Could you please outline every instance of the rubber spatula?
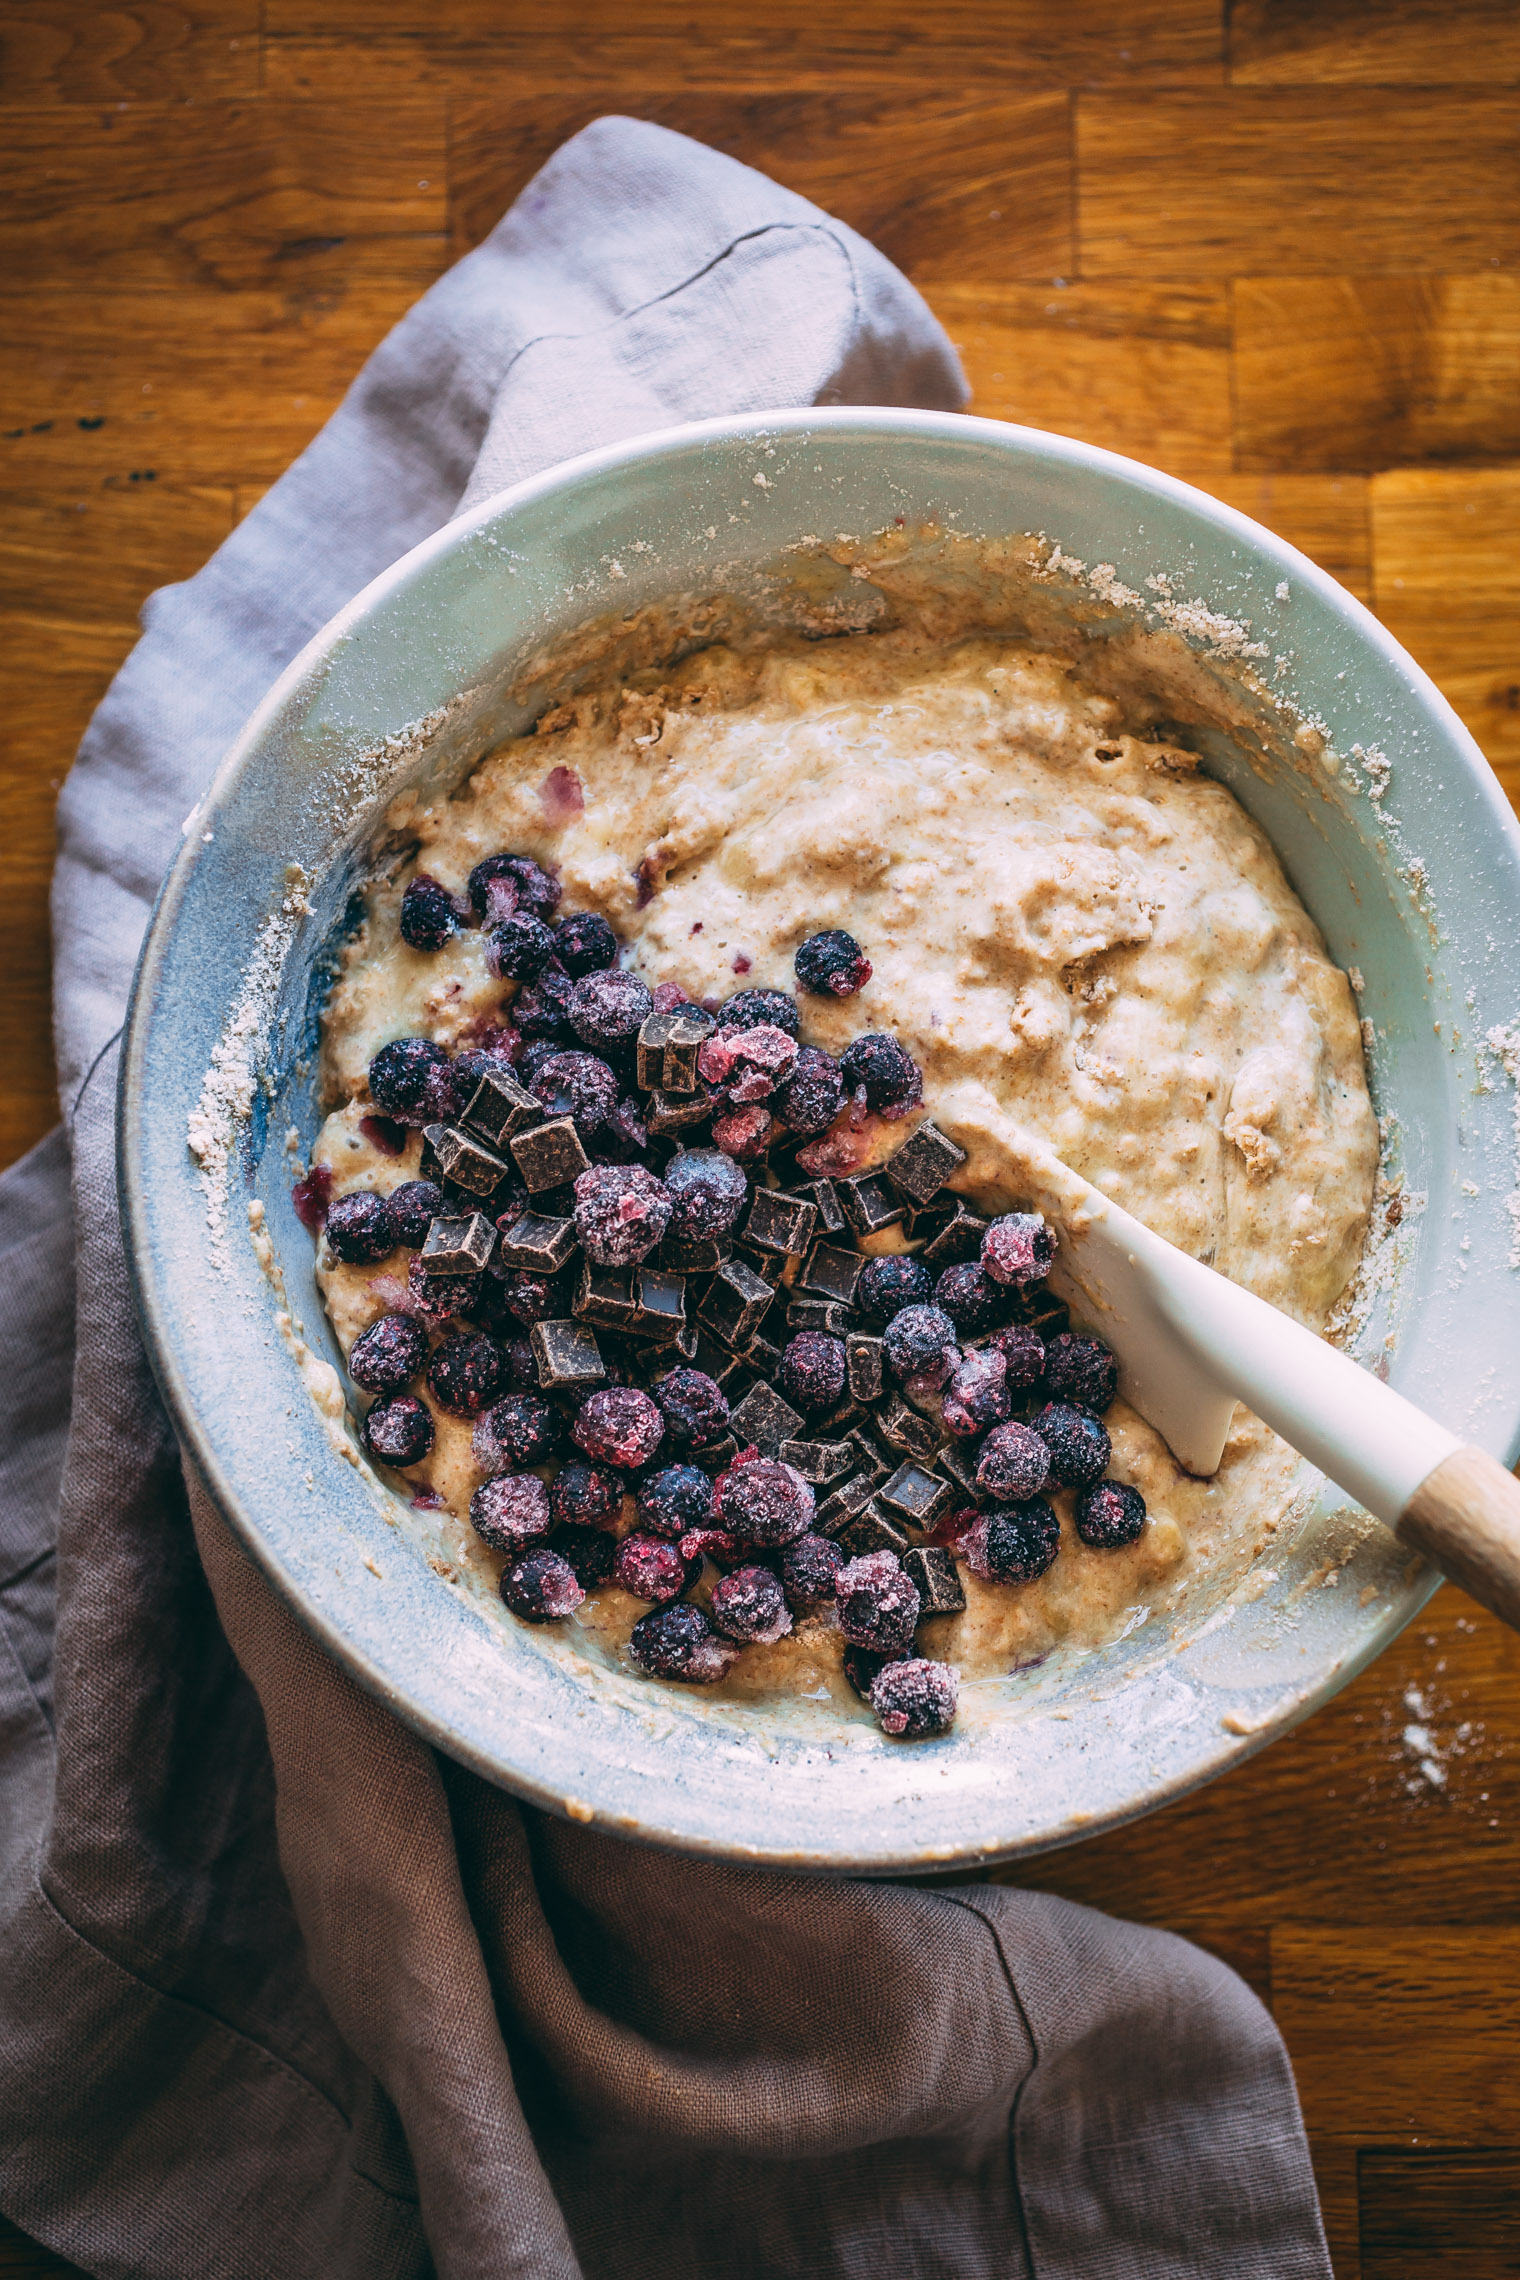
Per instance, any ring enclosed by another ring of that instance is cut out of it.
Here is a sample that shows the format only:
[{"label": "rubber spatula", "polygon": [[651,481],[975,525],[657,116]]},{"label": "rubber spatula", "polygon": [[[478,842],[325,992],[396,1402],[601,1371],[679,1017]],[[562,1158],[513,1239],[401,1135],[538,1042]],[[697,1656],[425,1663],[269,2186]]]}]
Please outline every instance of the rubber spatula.
[{"label": "rubber spatula", "polygon": [[1493,1458],[1439,1424],[1344,1354],[1261,1299],[1180,1251],[1040,1149],[1032,1152],[1042,1160],[1039,1203],[1059,1232],[1052,1283],[1093,1333],[1110,1345],[1118,1360],[1122,1396],[1160,1433],[1186,1471],[1205,1477],[1217,1471],[1237,1398],[1354,1499],[1512,1627],[1520,1629],[1520,1483]]}]

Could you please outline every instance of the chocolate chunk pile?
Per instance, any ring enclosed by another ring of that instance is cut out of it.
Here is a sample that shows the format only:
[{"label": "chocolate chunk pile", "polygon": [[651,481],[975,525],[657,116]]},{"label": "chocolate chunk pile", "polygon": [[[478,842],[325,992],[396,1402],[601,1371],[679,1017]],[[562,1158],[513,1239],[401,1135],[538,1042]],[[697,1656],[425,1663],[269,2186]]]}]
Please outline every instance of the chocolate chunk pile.
[{"label": "chocolate chunk pile", "polygon": [[[832,1606],[846,1643],[845,1670],[888,1734],[912,1739],[945,1731],[956,1712],[956,1672],[917,1651],[919,1625],[966,1607],[958,1563],[989,1583],[1031,1581],[1058,1557],[1062,1530],[1046,1490],[1075,1488],[1078,1536],[1106,1549],[1133,1541],[1146,1522],[1139,1492],[1105,1477],[1115,1364],[1099,1341],[1074,1335],[1043,1282],[1053,1255],[1051,1230],[1033,1213],[983,1220],[949,1189],[965,1154],[929,1120],[880,1162],[880,1128],[921,1105],[922,1075],[899,1041],[881,1032],[857,1036],[838,1059],[801,1041],[798,1000],[766,988],[703,1004],[616,966],[617,938],[597,913],[555,918],[559,884],[530,859],[500,855],[478,866],[462,899],[418,875],[402,903],[403,938],[426,954],[473,918],[485,925],[490,968],[520,986],[498,1022],[452,1056],[426,1037],[395,1040],[370,1063],[367,1131],[393,1155],[421,1127],[421,1175],[390,1192],[353,1191],[327,1206],[328,1251],[359,1266],[408,1249],[407,1300],[362,1333],[349,1358],[354,1385],[373,1398],[360,1430],[370,1454],[395,1469],[422,1463],[434,1445],[434,1410],[474,1420],[472,1525],[506,1560],[502,1599],[528,1622],[560,1620],[607,1577],[651,1607],[630,1638],[631,1657],[649,1675],[701,1685],[721,1679],[744,1648],[784,1638],[796,1620]],[[804,992],[849,996],[871,973],[858,944],[837,929],[802,943],[795,965]],[[892,1228],[911,1249],[867,1254],[859,1244]],[[636,1527],[618,1538],[625,1491],[635,1497]]]}]

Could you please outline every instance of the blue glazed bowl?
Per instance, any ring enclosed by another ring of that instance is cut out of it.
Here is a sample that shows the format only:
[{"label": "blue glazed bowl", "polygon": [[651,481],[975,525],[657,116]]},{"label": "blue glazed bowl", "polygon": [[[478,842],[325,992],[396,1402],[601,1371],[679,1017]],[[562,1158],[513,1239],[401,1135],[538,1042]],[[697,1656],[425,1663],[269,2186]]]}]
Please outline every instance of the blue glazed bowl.
[{"label": "blue glazed bowl", "polygon": [[[1203,1615],[1153,1620],[1089,1660],[978,1683],[950,1737],[906,1748],[826,1709],[733,1707],[595,1665],[565,1636],[515,1624],[485,1585],[450,1568],[436,1522],[406,1508],[354,1457],[307,1237],[291,1207],[287,1129],[305,1154],[320,1122],[310,1048],[344,913],[374,851],[385,801],[407,785],[446,789],[528,716],[514,692],[528,660],[594,619],[768,577],[809,537],[936,523],[965,534],[1042,533],[1099,574],[1070,581],[1096,639],[1157,618],[1165,596],[1202,598],[1216,618],[1173,612],[1171,637],[1216,650],[1219,619],[1247,624],[1280,707],[1260,707],[1258,750],[1202,730],[1206,761],[1264,827],[1340,964],[1362,970],[1375,1096],[1409,1193],[1398,1262],[1365,1336],[1400,1389],[1507,1462],[1520,1442],[1520,1278],[1510,1264],[1516,1172],[1512,1092],[1484,1038],[1513,1017],[1504,961],[1520,908],[1520,837],[1490,768],[1439,692],[1364,608],[1301,555],[1237,513],[1146,467],[1053,435],[948,415],[846,408],[697,424],[598,452],[512,489],[448,526],[357,596],[279,680],[218,772],[163,888],[140,962],[122,1065],[121,1192],[145,1336],[177,1427],[228,1520],[278,1591],[353,1676],[444,1751],[540,1806],[665,1846],[800,1869],[886,1873],[1009,1857],[1066,1842],[1157,1806],[1218,1773],[1320,1704],[1398,1632],[1436,1583],[1391,1538],[1312,1477],[1294,1543]],[[186,1145],[192,1116],[210,1106],[209,1132],[234,1142],[210,1181]]]}]

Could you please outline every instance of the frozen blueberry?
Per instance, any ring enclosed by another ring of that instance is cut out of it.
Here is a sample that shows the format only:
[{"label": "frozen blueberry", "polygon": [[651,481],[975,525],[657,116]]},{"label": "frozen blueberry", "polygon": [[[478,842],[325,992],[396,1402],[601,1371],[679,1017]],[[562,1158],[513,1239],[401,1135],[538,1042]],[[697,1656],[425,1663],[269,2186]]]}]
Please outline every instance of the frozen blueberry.
[{"label": "frozen blueberry", "polygon": [[410,881],[403,894],[398,921],[402,939],[411,947],[420,951],[431,952],[440,949],[458,929],[460,910],[454,897],[442,883],[428,874],[419,872]]},{"label": "frozen blueberry", "polygon": [[475,1422],[472,1443],[475,1460],[482,1470],[492,1475],[525,1469],[543,1463],[557,1452],[563,1436],[563,1420],[560,1413],[537,1392],[513,1392],[500,1399]]},{"label": "frozen blueberry", "polygon": [[616,1558],[617,1540],[611,1533],[597,1528],[568,1525],[556,1529],[551,1547],[568,1563],[582,1587],[589,1590],[610,1578]]},{"label": "frozen blueberry", "polygon": [[1043,1437],[1029,1426],[1016,1422],[1000,1425],[990,1432],[981,1449],[976,1476],[977,1486],[984,1494],[1010,1504],[1033,1497],[1046,1484],[1051,1472],[1051,1453]]},{"label": "frozen blueberry", "polygon": [[800,986],[812,994],[844,997],[854,994],[870,979],[873,969],[855,939],[844,930],[832,929],[811,936],[800,945],[795,955],[794,966]]},{"label": "frozen blueberry", "polygon": [[710,1684],[722,1680],[734,1659],[735,1649],[716,1635],[703,1612],[689,1603],[679,1601],[656,1610],[635,1624],[628,1647],[633,1661],[650,1676],[689,1683]]},{"label": "frozen blueberry", "polygon": [[766,1107],[756,1103],[734,1108],[713,1119],[712,1132],[715,1147],[739,1163],[753,1162],[765,1153],[777,1128],[773,1117]]},{"label": "frozen blueberry", "polygon": [[669,1233],[683,1241],[712,1240],[734,1227],[749,1194],[749,1184],[742,1170],[728,1155],[716,1150],[701,1149],[678,1154],[666,1168],[663,1182],[671,1202]]},{"label": "frozen blueberry", "polygon": [[722,1438],[728,1423],[731,1405],[722,1390],[708,1374],[692,1367],[679,1367],[656,1381],[651,1389],[673,1439],[700,1448]]},{"label": "frozen blueberry", "polygon": [[1048,1273],[1053,1260],[1054,1246],[1053,1234],[1044,1219],[1036,1214],[1012,1213],[994,1220],[982,1238],[981,1263],[995,1282],[1020,1286],[1042,1279]]},{"label": "frozen blueberry", "polygon": [[1059,1484],[1083,1488],[1103,1475],[1111,1457],[1110,1437],[1098,1417],[1070,1403],[1053,1402],[1046,1404],[1031,1422],[1049,1450],[1051,1475]]},{"label": "frozen blueberry", "polygon": [[884,1324],[908,1307],[922,1307],[929,1301],[933,1286],[930,1274],[917,1260],[907,1255],[890,1254],[870,1259],[860,1274],[855,1293],[855,1305],[873,1322]]},{"label": "frozen blueberry", "polygon": [[835,1595],[841,1632],[849,1643],[889,1656],[910,1652],[920,1611],[920,1595],[893,1552],[880,1550],[849,1562],[840,1569],[835,1580]]},{"label": "frozen blueberry", "polygon": [[595,1050],[630,1045],[652,1010],[651,994],[642,980],[626,970],[615,968],[591,972],[573,983],[568,1003],[569,1020],[582,1042]]},{"label": "frozen blueberry", "polygon": [[793,1621],[779,1580],[768,1568],[749,1564],[731,1571],[714,1586],[710,1604],[711,1620],[716,1629],[736,1642],[770,1644],[791,1632]]},{"label": "frozen blueberry", "polygon": [[783,1549],[781,1561],[782,1586],[789,1605],[796,1611],[833,1599],[835,1577],[846,1558],[839,1544],[827,1536],[809,1532],[795,1539]]},{"label": "frozen blueberry", "polygon": [[423,1367],[427,1351],[427,1336],[420,1324],[408,1314],[390,1313],[373,1323],[354,1343],[348,1358],[349,1372],[355,1382],[369,1392],[380,1394],[400,1391]]},{"label": "frozen blueberry", "polygon": [[574,1214],[577,1233],[587,1258],[597,1265],[624,1266],[643,1260],[663,1237],[672,1218],[672,1198],[665,1184],[645,1167],[593,1165],[576,1178]]},{"label": "frozen blueberry", "polygon": [[421,1461],[432,1449],[435,1437],[434,1418],[423,1400],[408,1394],[398,1394],[373,1404],[362,1423],[361,1439],[370,1453],[388,1465],[403,1469]]},{"label": "frozen blueberry", "polygon": [[1046,1350],[1044,1342],[1037,1332],[1025,1325],[1014,1325],[993,1333],[988,1346],[1001,1353],[1006,1363],[1008,1382],[1011,1388],[1026,1388],[1039,1381],[1045,1366]]},{"label": "frozen blueberry", "polygon": [[563,1043],[552,1038],[537,1037],[530,1040],[522,1049],[517,1070],[519,1081],[530,1090],[534,1079],[546,1062],[566,1049]]},{"label": "frozen blueberry", "polygon": [[637,1512],[641,1528],[656,1536],[674,1541],[691,1530],[711,1527],[715,1513],[714,1484],[707,1474],[694,1466],[674,1463],[648,1476],[638,1485]]},{"label": "frozen blueberry", "polygon": [[396,1248],[394,1225],[386,1199],[365,1189],[336,1198],[329,1206],[325,1228],[328,1245],[337,1259],[348,1264],[373,1264]]},{"label": "frozen blueberry", "polygon": [[617,1475],[598,1465],[573,1458],[561,1466],[550,1487],[551,1514],[556,1525],[566,1524],[612,1530],[620,1518],[624,1485]]},{"label": "frozen blueberry", "polygon": [[618,954],[617,939],[607,919],[599,912],[581,912],[561,918],[554,929],[555,953],[566,972],[576,979],[615,966]]},{"label": "frozen blueberry", "polygon": [[515,1025],[496,1023],[489,1028],[483,1040],[467,1046],[455,1056],[452,1066],[460,1106],[467,1106],[483,1076],[500,1071],[515,1072],[523,1051],[523,1040]]},{"label": "frozen blueberry", "polygon": [[658,1605],[677,1599],[689,1581],[688,1566],[673,1543],[651,1535],[631,1533],[618,1544],[613,1567],[613,1578],[620,1588],[635,1598]]},{"label": "frozen blueberry", "polygon": [[538,1275],[523,1269],[509,1269],[492,1276],[502,1305],[518,1322],[528,1325],[538,1321],[563,1318],[570,1310],[565,1279]]},{"label": "frozen blueberry", "polygon": [[1045,1372],[1050,1393],[1057,1400],[1068,1402],[1099,1415],[1109,1407],[1117,1393],[1117,1363],[1111,1351],[1098,1339],[1067,1332],[1052,1339],[1046,1355]]},{"label": "frozen blueberry", "polygon": [[424,1270],[420,1256],[415,1255],[409,1260],[407,1310],[420,1316],[425,1322],[438,1326],[455,1316],[473,1316],[482,1300],[485,1277],[480,1273],[463,1276],[434,1276]]},{"label": "frozen blueberry", "polygon": [[596,1143],[596,1154],[619,1161],[627,1161],[642,1155],[647,1148],[649,1136],[642,1105],[634,1095],[623,1095],[607,1117]]},{"label": "frozen blueberry", "polygon": [[1060,1549],[1060,1523],[1052,1507],[1044,1498],[1037,1497],[986,1513],[976,1526],[961,1537],[959,1547],[972,1571],[990,1582],[1025,1582],[1035,1580],[1052,1565]]},{"label": "frozen blueberry", "polygon": [[920,1657],[910,1657],[884,1665],[870,1686],[869,1699],[883,1731],[896,1738],[920,1739],[946,1732],[953,1722],[959,1696],[956,1670],[942,1662]]},{"label": "frozen blueberry", "polygon": [[990,1346],[964,1355],[945,1389],[942,1405],[942,1419],[948,1431],[959,1436],[969,1436],[1003,1423],[1009,1416],[1011,1405],[1005,1357]]},{"label": "frozen blueberry", "polygon": [[778,1088],[770,1101],[772,1112],[791,1134],[800,1139],[810,1139],[824,1132],[841,1110],[844,1097],[844,1083],[838,1062],[831,1055],[814,1046],[802,1046],[785,1081]]},{"label": "frozen blueberry", "polygon": [[571,1050],[553,1054],[540,1062],[527,1087],[543,1107],[548,1118],[572,1117],[582,1140],[589,1140],[615,1115],[618,1105],[618,1081],[607,1062],[588,1052]]},{"label": "frozen blueberry", "polygon": [[527,911],[519,910],[516,914],[487,930],[485,940],[487,969],[493,976],[523,981],[536,979],[555,954],[555,935],[543,921]]},{"label": "frozen blueberry", "polygon": [[798,1409],[805,1412],[833,1408],[842,1398],[846,1380],[846,1352],[842,1340],[821,1332],[801,1332],[786,1343],[776,1377],[777,1390]]},{"label": "frozen blueberry", "polygon": [[799,1036],[800,1020],[795,1000],[788,994],[777,990],[760,988],[742,991],[729,998],[718,1008],[716,1019],[718,1029],[746,1029],[774,1024],[794,1039]]},{"label": "frozen blueberry", "polygon": [[783,1546],[808,1531],[814,1517],[815,1503],[812,1488],[793,1467],[777,1460],[761,1458],[745,1464],[736,1464],[720,1477],[717,1487],[717,1513],[720,1527],[745,1543],[768,1549]]},{"label": "frozen blueberry", "polygon": [[1082,1490],[1075,1503],[1075,1524],[1078,1536],[1090,1547],[1104,1549],[1119,1548],[1136,1540],[1144,1529],[1147,1509],[1142,1494],[1130,1484],[1102,1478]]},{"label": "frozen blueberry", "polygon": [[387,1198],[397,1243],[407,1248],[420,1250],[426,1239],[428,1228],[433,1218],[445,1212],[446,1202],[442,1189],[431,1180],[415,1180],[402,1183]]},{"label": "frozen blueberry", "polygon": [[468,896],[477,915],[486,920],[505,920],[521,909],[546,920],[556,908],[562,892],[558,881],[531,858],[498,852],[473,867],[467,883]]},{"label": "frozen blueberry", "polygon": [[951,1318],[964,1337],[993,1328],[1006,1312],[1008,1302],[1005,1292],[989,1276],[979,1263],[952,1264],[942,1272],[935,1286],[935,1301]]},{"label": "frozen blueberry", "polygon": [[863,1087],[869,1108],[886,1115],[903,1115],[922,1098],[922,1076],[917,1066],[896,1038],[886,1033],[868,1033],[851,1041],[840,1058],[845,1087],[852,1092]]},{"label": "frozen blueberry", "polygon": [[517,1552],[547,1536],[551,1526],[549,1493],[542,1480],[532,1472],[501,1474],[482,1483],[471,1495],[470,1522],[486,1543],[503,1552]]},{"label": "frozen blueberry", "polygon": [[570,1003],[576,985],[555,960],[550,959],[534,981],[521,986],[512,1004],[513,1019],[518,1030],[529,1039],[568,1042],[573,1034],[570,1016]]},{"label": "frozen blueberry", "polygon": [[653,1458],[665,1429],[660,1410],[648,1394],[630,1386],[611,1385],[594,1391],[581,1406],[571,1433],[575,1442],[593,1461],[625,1470],[643,1466]]},{"label": "frozen blueberry", "polygon": [[429,1102],[429,1078],[436,1072],[447,1076],[450,1066],[446,1052],[425,1037],[406,1037],[384,1046],[368,1065],[368,1085],[372,1100],[382,1113],[404,1124],[416,1125],[432,1120]]},{"label": "frozen blueberry", "polygon": [[429,1365],[427,1383],[440,1408],[460,1417],[476,1417],[491,1404],[502,1384],[505,1366],[499,1349],[490,1338],[480,1334],[462,1334],[438,1346]]},{"label": "frozen blueberry", "polygon": [[943,1383],[955,1367],[958,1356],[955,1327],[947,1314],[934,1305],[911,1305],[893,1316],[883,1331],[883,1354],[889,1368],[901,1380],[913,1379],[936,1385]]},{"label": "frozen blueberry", "polygon": [[539,1546],[520,1553],[503,1569],[500,1585],[501,1597],[510,1610],[526,1620],[540,1623],[564,1618],[583,1602],[585,1593],[569,1562],[551,1547]]}]

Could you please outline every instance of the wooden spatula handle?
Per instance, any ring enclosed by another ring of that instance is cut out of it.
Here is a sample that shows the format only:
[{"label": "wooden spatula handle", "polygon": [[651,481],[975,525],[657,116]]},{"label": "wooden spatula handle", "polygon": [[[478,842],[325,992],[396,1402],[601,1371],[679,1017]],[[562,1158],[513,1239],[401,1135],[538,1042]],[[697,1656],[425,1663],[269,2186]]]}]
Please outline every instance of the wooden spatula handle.
[{"label": "wooden spatula handle", "polygon": [[1520,1482],[1492,1457],[1471,1445],[1460,1448],[1434,1469],[1417,1490],[1398,1523],[1397,1535],[1430,1559],[1443,1573],[1511,1627],[1520,1630]]}]

